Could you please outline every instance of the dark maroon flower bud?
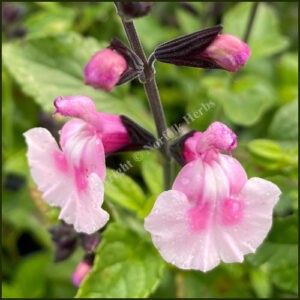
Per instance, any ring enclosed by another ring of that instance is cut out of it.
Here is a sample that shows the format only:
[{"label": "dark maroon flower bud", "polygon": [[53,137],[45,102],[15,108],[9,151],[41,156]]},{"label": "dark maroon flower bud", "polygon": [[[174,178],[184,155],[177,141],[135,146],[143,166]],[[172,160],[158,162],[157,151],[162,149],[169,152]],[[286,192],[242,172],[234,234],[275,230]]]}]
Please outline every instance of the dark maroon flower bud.
[{"label": "dark maroon flower bud", "polygon": [[84,234],[80,234],[79,237],[80,242],[82,247],[86,252],[90,253],[94,251],[95,251],[96,247],[97,247],[101,240],[98,233],[97,233],[90,235]]},{"label": "dark maroon flower bud", "polygon": [[48,230],[52,236],[52,241],[54,242],[55,246],[55,252],[54,261],[57,262],[64,260],[70,256],[73,253],[76,248],[77,242],[77,232],[75,232],[73,226],[63,223],[52,227]]},{"label": "dark maroon flower bud", "polygon": [[141,17],[147,15],[150,11],[152,6],[152,2],[117,2],[120,10],[121,10],[124,15],[128,18],[134,18]]},{"label": "dark maroon flower bud", "polygon": [[15,29],[14,29],[11,34],[11,37],[20,38],[26,36],[27,32],[27,29],[23,27],[19,27]]},{"label": "dark maroon flower bud", "polygon": [[218,33],[222,30],[221,24],[213,27],[190,34],[165,43],[157,47],[154,53],[154,57],[159,61],[180,66],[186,66],[210,69],[223,69],[228,71],[235,72],[246,63],[250,55],[250,50],[247,44],[232,35],[225,34],[223,35]]},{"label": "dark maroon flower bud", "polygon": [[19,6],[15,6],[9,3],[6,3],[2,4],[2,12],[3,22],[9,24],[14,23],[20,20],[23,15],[24,15],[25,11],[23,7]]}]

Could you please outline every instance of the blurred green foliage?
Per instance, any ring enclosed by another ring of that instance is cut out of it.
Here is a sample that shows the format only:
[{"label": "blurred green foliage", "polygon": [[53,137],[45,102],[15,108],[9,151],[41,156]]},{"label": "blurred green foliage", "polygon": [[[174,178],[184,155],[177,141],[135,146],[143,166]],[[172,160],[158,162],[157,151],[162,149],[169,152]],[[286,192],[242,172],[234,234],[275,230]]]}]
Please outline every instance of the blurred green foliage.
[{"label": "blurred green foliage", "polygon": [[[94,98],[99,110],[109,113],[121,113],[132,118],[145,127],[154,132],[154,126],[142,87],[137,81],[118,87],[110,94],[95,90],[83,84],[83,69],[91,55],[101,47],[105,47],[114,36],[127,41],[112,2],[73,2],[69,3],[49,2],[17,2],[9,5],[22,8],[24,15],[17,21],[3,25],[2,114],[3,203],[2,270],[3,275],[2,296],[15,298],[46,297],[149,297],[153,298],[174,297],[238,298],[255,297],[296,298],[298,294],[298,216],[298,43],[296,30],[298,23],[297,2],[285,2],[260,3],[249,39],[252,55],[246,66],[236,74],[229,74],[223,71],[207,71],[156,63],[156,75],[168,124],[183,123],[183,116],[198,111],[203,103],[213,103],[207,111],[184,127],[203,130],[214,120],[225,121],[239,136],[239,146],[233,153],[246,169],[249,176],[263,177],[277,184],[282,191],[282,195],[275,209],[273,227],[266,240],[255,254],[248,255],[244,264],[223,264],[208,273],[179,270],[165,263],[153,246],[143,227],[143,219],[151,209],[156,197],[162,190],[162,174],[160,158],[156,153],[143,153],[138,159],[133,153],[118,155],[108,159],[108,175],[113,179],[106,181],[104,206],[112,216],[96,254],[95,266],[78,291],[71,283],[72,273],[84,254],[80,248],[66,261],[53,263],[54,250],[47,228],[57,223],[57,210],[49,207],[42,201],[30,177],[25,155],[26,148],[22,133],[33,127],[44,126],[56,134],[63,120],[52,118],[54,97],[83,94]],[[243,38],[253,2],[235,3],[193,2],[175,3],[159,2],[154,4],[151,15],[136,20],[136,26],[148,56],[159,43],[222,22],[225,32]],[[129,160],[133,165],[125,175],[119,175],[114,169]],[[26,35],[20,38],[12,32],[19,26],[26,29]]]}]

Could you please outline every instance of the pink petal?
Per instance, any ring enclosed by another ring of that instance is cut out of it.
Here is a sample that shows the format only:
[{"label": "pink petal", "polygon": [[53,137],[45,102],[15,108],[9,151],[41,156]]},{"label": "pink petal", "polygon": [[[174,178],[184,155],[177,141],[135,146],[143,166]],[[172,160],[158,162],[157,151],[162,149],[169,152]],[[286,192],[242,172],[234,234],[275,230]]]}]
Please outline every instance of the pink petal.
[{"label": "pink petal", "polygon": [[76,177],[81,176],[84,180],[85,175],[94,172],[101,178],[104,179],[106,171],[105,162],[105,157],[103,144],[101,139],[95,130],[93,126],[83,121],[79,120],[74,120],[66,123],[62,129],[60,135],[60,142],[63,150],[69,162],[69,164],[73,166]]},{"label": "pink petal", "polygon": [[205,272],[215,267],[220,261],[217,250],[214,243],[214,228],[210,226],[208,230],[200,231],[192,231],[190,225],[188,215],[193,206],[183,193],[174,190],[170,190],[161,194],[156,201],[154,206],[151,212],[145,220],[145,229],[151,233],[152,241],[164,259],[182,269],[193,269]]},{"label": "pink petal", "polygon": [[197,159],[190,162],[184,166],[177,176],[173,184],[172,189],[179,191],[185,194],[189,201],[194,202],[198,201],[202,197],[204,184],[204,165],[201,159]]},{"label": "pink petal", "polygon": [[237,146],[237,138],[233,131],[224,124],[220,122],[213,122],[203,133],[199,138],[196,148],[197,153],[204,153],[208,150],[212,149],[230,151]]},{"label": "pink petal", "polygon": [[126,71],[127,67],[127,63],[124,57],[116,51],[108,48],[99,51],[93,56],[85,67],[84,72],[85,84],[90,85],[96,89],[102,89],[108,92],[111,91],[118,82],[122,74]]},{"label": "pink petal", "polygon": [[74,189],[66,201],[66,202],[60,213],[59,218],[69,224],[73,224],[74,228],[77,232],[82,232],[87,234],[91,234],[103,227],[107,222],[109,218],[108,213],[101,208],[103,202],[104,192],[104,188],[102,180],[98,176],[97,174],[93,173],[88,176],[87,180],[88,184],[87,188],[81,193],[76,192]]},{"label": "pink petal", "polygon": [[239,194],[242,188],[243,188],[247,181],[247,175],[244,169],[240,163],[234,158],[230,156],[221,154],[219,154],[218,157],[218,162],[220,166],[226,175],[228,182],[229,180],[230,190],[230,195],[235,195]]},{"label": "pink petal", "polygon": [[187,163],[199,157],[199,155],[196,150],[196,146],[202,133],[200,132],[195,132],[191,137],[187,138],[184,144],[182,151],[183,157],[186,163]]},{"label": "pink petal", "polygon": [[74,272],[72,277],[72,281],[75,286],[79,287],[81,283],[88,274],[91,271],[92,267],[91,265],[84,261],[81,261],[77,266]]},{"label": "pink petal", "polygon": [[219,34],[215,39],[203,52],[199,54],[199,57],[206,57],[212,59],[217,64],[224,69],[229,71],[234,72],[241,68],[247,61],[251,53],[250,49],[247,44],[236,37],[232,35],[226,34]]},{"label": "pink petal", "polygon": [[279,199],[281,193],[278,187],[274,184],[266,180],[259,178],[251,178],[246,184],[240,193],[239,197],[244,203],[243,220],[237,224],[230,226],[219,224],[216,228],[215,232],[217,233],[216,238],[217,247],[218,247],[221,259],[225,262],[242,262],[245,254],[254,253],[259,245],[261,244],[266,237],[272,225],[272,215],[273,209]]},{"label": "pink petal", "polygon": [[56,109],[55,113],[58,113],[64,116],[74,117],[79,118],[88,122],[94,118],[96,113],[96,107],[93,101],[93,100],[88,97],[80,95],[79,96],[59,97],[57,97],[54,101],[54,105]]},{"label": "pink petal", "polygon": [[[230,196],[229,192],[228,177],[217,161],[211,161],[210,163],[204,162],[199,158],[190,162],[184,166],[177,176],[174,182],[172,189],[180,191],[186,195],[190,202],[194,203],[207,202],[205,201],[211,202],[214,207],[223,200],[223,198]],[[217,157],[221,156],[217,153]]]},{"label": "pink petal", "polygon": [[69,172],[65,160],[64,155],[60,150],[55,140],[52,136],[49,131],[43,128],[34,128],[24,133],[24,134],[28,148],[27,156],[30,168],[31,175],[37,186],[40,191],[43,192],[43,197],[49,205],[62,207],[71,191],[71,185]]},{"label": "pink petal", "polygon": [[105,153],[110,153],[118,150],[124,147],[130,143],[130,138],[128,132],[126,128],[123,124],[119,115],[115,115],[103,113],[98,112],[97,115],[99,122],[101,122],[102,129],[101,130],[101,135],[104,147]]}]

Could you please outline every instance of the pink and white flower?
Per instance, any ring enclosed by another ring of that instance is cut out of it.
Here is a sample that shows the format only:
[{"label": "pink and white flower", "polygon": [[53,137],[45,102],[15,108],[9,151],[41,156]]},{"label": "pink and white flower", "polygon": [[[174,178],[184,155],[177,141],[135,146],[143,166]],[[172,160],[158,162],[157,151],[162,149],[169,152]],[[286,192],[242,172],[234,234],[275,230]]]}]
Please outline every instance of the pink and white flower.
[{"label": "pink and white flower", "polygon": [[96,135],[93,127],[81,120],[74,120],[66,123],[60,133],[60,147],[47,129],[43,128],[34,128],[29,130],[24,134],[28,145],[28,149],[27,156],[32,177],[42,194],[43,199],[50,205],[62,208],[60,213],[59,218],[69,224],[73,224],[75,231],[91,234],[105,225],[109,218],[108,213],[101,208],[103,202],[104,192],[103,181],[105,177],[105,161],[103,144],[100,138]]},{"label": "pink and white flower", "polygon": [[281,192],[275,184],[260,178],[252,178],[248,180],[245,171],[238,161],[229,155],[221,154],[219,150],[230,151],[236,147],[236,136],[228,127],[221,123],[215,122],[203,133],[197,132],[191,137],[185,141],[183,148],[183,155],[187,163],[180,172],[175,180],[172,189],[159,195],[150,214],[145,218],[145,229],[150,232],[154,244],[164,259],[182,269],[193,269],[205,272],[214,268],[222,261],[227,263],[242,262],[245,254],[254,253],[265,238],[272,225],[272,211],[279,198]]},{"label": "pink and white flower", "polygon": [[66,116],[74,117],[79,119],[69,121],[65,124],[60,132],[60,147],[47,129],[43,128],[33,128],[24,133],[28,147],[27,156],[32,177],[42,194],[43,199],[50,205],[62,208],[58,218],[73,226],[76,231],[90,234],[98,230],[105,225],[109,218],[108,213],[101,208],[103,202],[104,192],[103,182],[106,174],[105,161],[105,155],[130,145],[132,141],[126,128],[123,124],[120,116],[97,112],[94,103],[90,98],[84,96],[64,97],[55,98],[56,113]]}]

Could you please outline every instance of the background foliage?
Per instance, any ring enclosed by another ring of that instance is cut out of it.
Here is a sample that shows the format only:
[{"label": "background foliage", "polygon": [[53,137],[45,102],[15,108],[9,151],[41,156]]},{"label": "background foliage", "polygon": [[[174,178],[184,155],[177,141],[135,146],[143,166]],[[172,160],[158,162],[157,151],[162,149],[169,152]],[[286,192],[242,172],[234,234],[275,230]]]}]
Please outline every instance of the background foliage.
[{"label": "background foliage", "polygon": [[[3,16],[2,118],[3,197],[2,210],[3,227],[2,248],[3,297],[154,297],[274,297],[279,298],[298,297],[298,250],[298,187],[297,182],[298,160],[298,66],[297,39],[298,11],[296,2],[260,3],[249,41],[253,53],[246,66],[236,74],[229,74],[223,71],[207,71],[156,63],[156,75],[169,125],[183,123],[182,116],[199,110],[202,103],[213,102],[214,106],[183,128],[203,131],[214,120],[220,120],[229,125],[239,136],[239,147],[233,152],[248,172],[249,177],[258,176],[271,180],[282,189],[282,196],[275,210],[273,227],[266,240],[256,253],[247,256],[244,264],[222,264],[207,274],[193,271],[181,271],[165,263],[152,245],[150,237],[143,228],[143,220],[162,188],[161,167],[157,153],[143,153],[139,158],[131,153],[108,157],[109,175],[116,179],[106,182],[105,207],[112,215],[97,252],[94,268],[78,291],[71,283],[72,272],[85,253],[78,248],[71,258],[59,263],[53,263],[53,246],[47,228],[57,223],[57,210],[49,207],[42,201],[30,177],[25,155],[26,149],[22,133],[32,127],[44,126],[56,134],[63,120],[52,118],[53,100],[56,96],[83,94],[94,98],[99,110],[109,113],[123,113],[154,132],[154,127],[142,87],[137,81],[118,87],[110,94],[95,90],[83,84],[83,68],[93,53],[108,44],[113,36],[126,40],[112,2],[85,2],[77,3],[39,2],[8,4],[21,10],[20,17],[13,19]],[[151,14],[135,22],[148,56],[158,44],[174,37],[220,23],[224,25],[223,32],[243,37],[253,2],[237,3],[191,2],[171,3],[159,2],[154,4]],[[119,163],[133,162],[133,166],[124,176],[116,175]]]}]

